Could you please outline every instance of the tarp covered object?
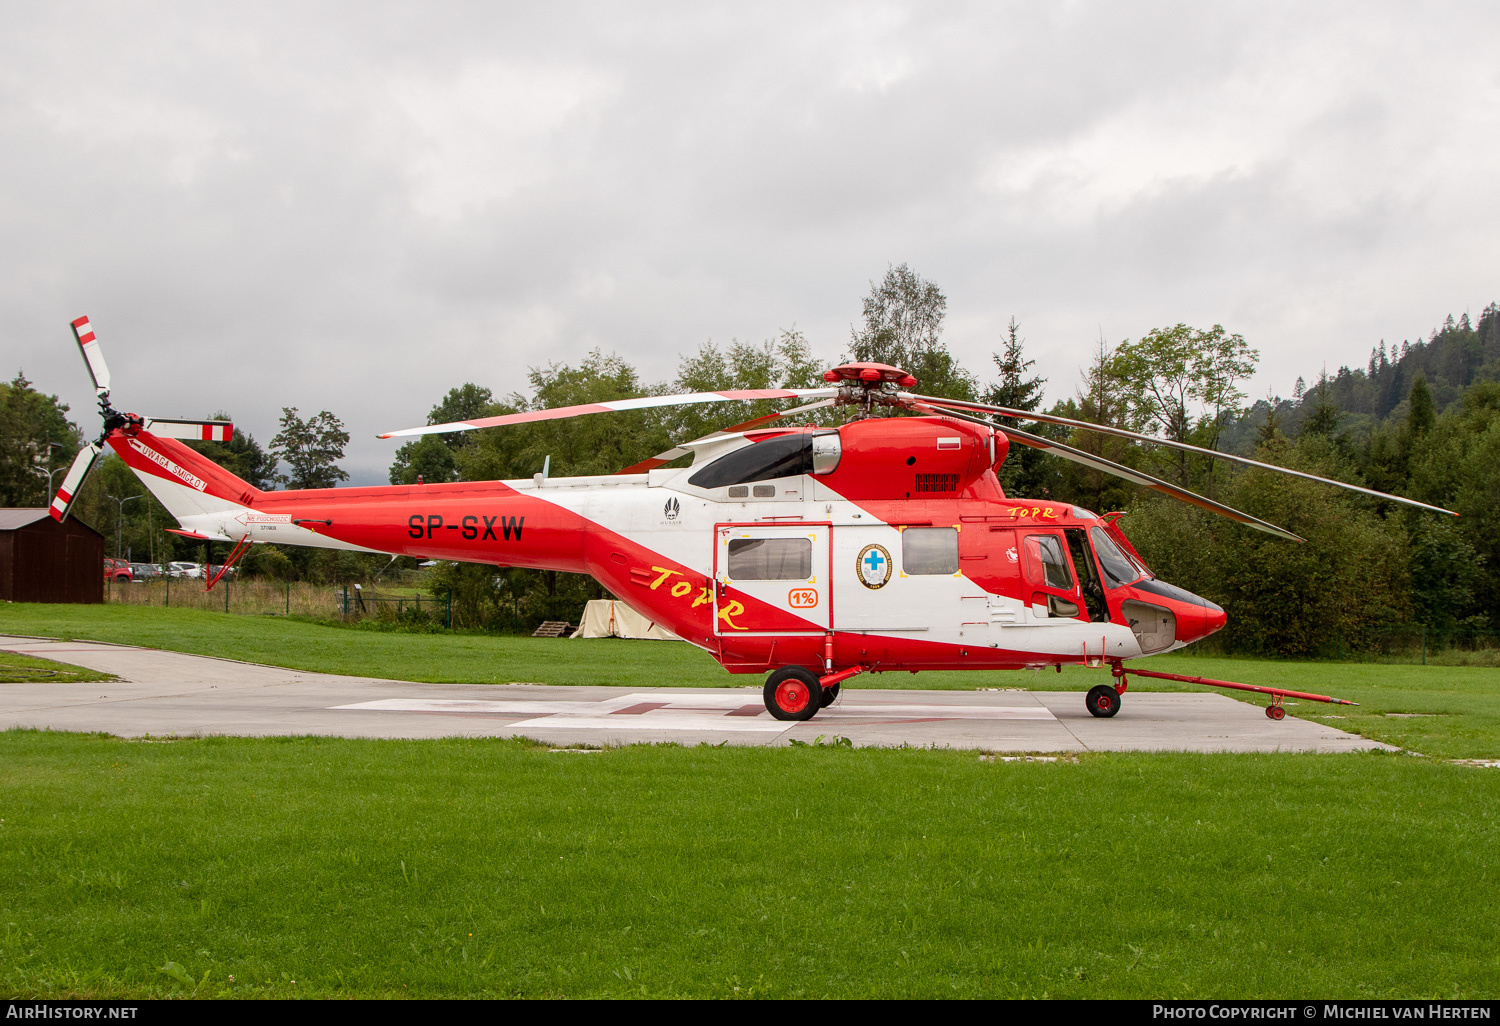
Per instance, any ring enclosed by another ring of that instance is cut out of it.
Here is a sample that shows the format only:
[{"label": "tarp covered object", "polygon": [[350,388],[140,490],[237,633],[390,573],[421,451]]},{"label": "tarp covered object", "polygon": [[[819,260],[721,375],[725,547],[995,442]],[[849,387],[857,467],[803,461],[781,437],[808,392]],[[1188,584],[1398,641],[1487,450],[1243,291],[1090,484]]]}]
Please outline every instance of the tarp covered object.
[{"label": "tarp covered object", "polygon": [[617,637],[629,639],[679,640],[677,636],[634,610],[624,603],[616,600],[592,600],[587,602],[578,628],[570,637]]}]

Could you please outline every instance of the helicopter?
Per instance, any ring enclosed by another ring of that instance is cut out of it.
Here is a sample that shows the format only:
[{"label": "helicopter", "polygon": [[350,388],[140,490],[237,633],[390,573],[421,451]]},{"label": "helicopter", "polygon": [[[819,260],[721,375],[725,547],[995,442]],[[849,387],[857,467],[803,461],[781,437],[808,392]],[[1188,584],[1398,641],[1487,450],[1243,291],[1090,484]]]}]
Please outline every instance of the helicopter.
[{"label": "helicopter", "polygon": [[[1458,514],[1406,498],[1168,439],[1047,414],[916,393],[917,379],[899,367],[849,362],[824,373],[825,387],[734,390],[636,398],[499,415],[387,432],[381,439],[503,428],[509,425],[654,407],[744,400],[798,400],[802,404],[699,437],[612,475],[551,477],[550,457],[531,479],[273,491],[255,488],[184,444],[184,440],[230,440],[231,422],[156,419],[119,411],[111,404],[109,372],[90,320],[80,316],[71,327],[98,396],[103,432],[79,451],[50,508],[61,521],[107,445],[178,521],[180,536],[234,544],[230,555],[206,584],[210,589],[253,544],[276,543],[589,574],[631,608],[709,654],[731,674],[765,674],[764,707],[778,720],[807,720],[837,699],[842,682],[862,673],[1108,666],[1112,679],[1087,691],[1085,706],[1097,718],[1117,715],[1131,675],[1263,693],[1271,720],[1284,719],[1283,698],[1355,705],[1330,696],[1126,667],[1127,660],[1178,650],[1221,630],[1228,618],[1219,604],[1157,578],[1120,528],[1121,512],[1098,514],[1071,503],[1006,496],[996,474],[1013,444],[1028,446],[1115,476],[1294,543],[1305,541],[1291,532],[1151,475],[1013,426],[1020,419],[1123,437],[1322,483],[1439,513]],[[854,417],[834,427],[774,425],[789,415],[852,406]],[[667,466],[690,454],[690,466]]]}]

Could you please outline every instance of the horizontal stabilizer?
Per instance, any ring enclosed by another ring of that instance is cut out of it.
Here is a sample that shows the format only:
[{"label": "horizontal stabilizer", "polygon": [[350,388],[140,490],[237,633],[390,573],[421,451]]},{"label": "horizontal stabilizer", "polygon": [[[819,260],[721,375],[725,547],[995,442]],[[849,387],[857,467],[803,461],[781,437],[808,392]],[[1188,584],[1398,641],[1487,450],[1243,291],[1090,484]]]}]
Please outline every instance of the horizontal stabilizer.
[{"label": "horizontal stabilizer", "polygon": [[196,421],[152,418],[146,421],[145,428],[155,435],[183,440],[223,442],[231,441],[233,433],[233,423],[226,421]]}]

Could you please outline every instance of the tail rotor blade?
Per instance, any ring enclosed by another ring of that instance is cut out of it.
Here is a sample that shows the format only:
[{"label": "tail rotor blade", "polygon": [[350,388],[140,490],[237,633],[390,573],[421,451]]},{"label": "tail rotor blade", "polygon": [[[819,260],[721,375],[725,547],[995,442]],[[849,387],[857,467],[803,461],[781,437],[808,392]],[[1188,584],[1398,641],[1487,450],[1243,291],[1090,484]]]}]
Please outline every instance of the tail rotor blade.
[{"label": "tail rotor blade", "polygon": [[90,442],[81,448],[51,503],[50,514],[54,520],[63,521],[67,516],[74,499],[80,490],[85,479],[99,458],[101,450]]},{"label": "tail rotor blade", "polygon": [[201,441],[227,442],[231,440],[233,433],[233,423],[228,421],[202,421],[148,418],[145,422],[144,429],[158,436],[184,440]]},{"label": "tail rotor blade", "polygon": [[101,395],[110,392],[110,373],[88,316],[81,316],[70,323],[85,362],[95,386],[96,393]]},{"label": "tail rotor blade", "polygon": [[558,419],[605,412],[635,410],[667,406],[734,401],[748,401],[789,398],[806,398],[819,399],[836,397],[840,391],[836,388],[800,389],[754,389],[644,397],[530,411],[444,424],[430,425],[379,434],[379,439],[456,432],[491,427]]}]

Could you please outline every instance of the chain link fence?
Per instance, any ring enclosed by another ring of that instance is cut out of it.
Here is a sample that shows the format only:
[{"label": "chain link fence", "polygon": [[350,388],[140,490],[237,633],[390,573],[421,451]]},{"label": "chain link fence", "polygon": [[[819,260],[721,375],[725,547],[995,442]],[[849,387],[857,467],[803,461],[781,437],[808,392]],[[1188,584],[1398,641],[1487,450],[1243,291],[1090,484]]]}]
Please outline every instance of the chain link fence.
[{"label": "chain link fence", "polygon": [[1500,631],[1482,628],[1456,627],[1441,629],[1419,624],[1371,625],[1336,637],[1332,656],[1337,660],[1360,661],[1403,662],[1438,665],[1500,666]]},{"label": "chain link fence", "polygon": [[359,584],[333,585],[257,580],[241,581],[226,577],[209,592],[200,578],[163,578],[149,581],[106,582],[106,602],[125,605],[185,608],[249,615],[291,615],[352,620],[368,618],[449,628],[452,624],[452,603],[450,594],[435,595],[412,589],[378,591]]}]

